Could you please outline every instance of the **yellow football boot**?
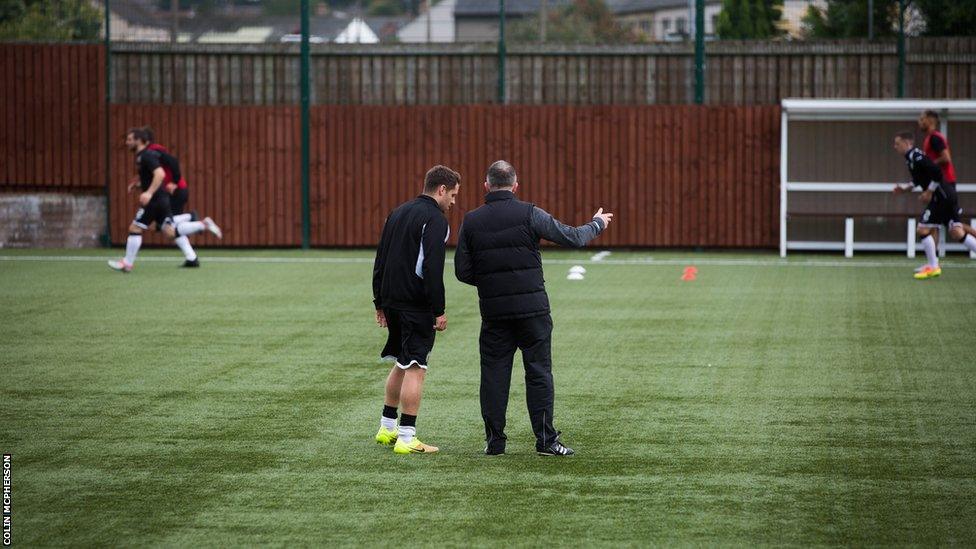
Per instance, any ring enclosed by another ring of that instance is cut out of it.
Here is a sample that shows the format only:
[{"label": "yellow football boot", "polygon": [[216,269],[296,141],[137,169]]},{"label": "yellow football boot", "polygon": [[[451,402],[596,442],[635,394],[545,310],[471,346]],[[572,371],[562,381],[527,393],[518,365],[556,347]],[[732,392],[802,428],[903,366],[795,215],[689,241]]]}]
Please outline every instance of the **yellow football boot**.
[{"label": "yellow football boot", "polygon": [[397,441],[398,435],[398,430],[394,429],[390,430],[383,427],[380,427],[375,437],[376,443],[386,446],[391,446]]},{"label": "yellow football boot", "polygon": [[415,437],[410,443],[405,443],[401,440],[397,440],[394,446],[394,453],[399,454],[412,454],[435,453],[439,451],[438,447],[426,445]]},{"label": "yellow football boot", "polygon": [[927,266],[918,272],[913,275],[915,279],[920,280],[924,280],[934,278],[940,276],[942,272],[941,267],[935,267]]}]

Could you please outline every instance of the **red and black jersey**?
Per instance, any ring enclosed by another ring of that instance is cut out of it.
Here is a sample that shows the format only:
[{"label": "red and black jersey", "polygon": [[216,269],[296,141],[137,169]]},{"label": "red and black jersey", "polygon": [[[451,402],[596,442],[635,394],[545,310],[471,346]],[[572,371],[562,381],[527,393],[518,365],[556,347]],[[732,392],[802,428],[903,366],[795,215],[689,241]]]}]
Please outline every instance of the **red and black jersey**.
[{"label": "red and black jersey", "polygon": [[182,176],[178,159],[174,156],[163,146],[159,144],[153,143],[146,148],[159,154],[159,161],[165,172],[166,176],[164,180],[164,184],[169,183],[176,183],[179,189],[185,189],[188,185],[186,181]]},{"label": "red and black jersey", "polygon": [[[933,131],[926,136],[924,141],[923,148],[925,155],[934,162],[941,154],[945,150],[949,148],[948,143],[944,135],[937,131]],[[947,183],[954,184],[957,182],[953,164],[950,162],[941,166],[943,174],[943,180]]]},{"label": "red and black jersey", "polygon": [[[152,184],[155,170],[163,166],[162,165],[159,152],[146,148],[136,154],[135,159],[137,171],[139,178],[142,191],[148,191]],[[156,192],[158,193],[165,190],[161,186]]]}]

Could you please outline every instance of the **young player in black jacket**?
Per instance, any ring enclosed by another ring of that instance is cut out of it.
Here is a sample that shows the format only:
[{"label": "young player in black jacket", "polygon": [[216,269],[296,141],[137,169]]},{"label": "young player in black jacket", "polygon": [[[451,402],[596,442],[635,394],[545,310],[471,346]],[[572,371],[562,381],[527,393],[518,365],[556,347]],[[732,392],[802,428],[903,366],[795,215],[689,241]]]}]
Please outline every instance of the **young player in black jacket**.
[{"label": "young player in black jacket", "polygon": [[[373,276],[373,292],[377,324],[388,329],[388,340],[380,356],[385,359],[396,361],[387,378],[384,406],[379,430],[375,438],[377,443],[394,446],[394,453],[402,454],[438,452],[438,447],[426,445],[416,438],[416,422],[429,355],[433,347],[436,331],[444,331],[447,326],[443,277],[446,243],[450,235],[450,228],[445,215],[454,203],[459,189],[460,175],[449,168],[438,165],[430,169],[425,176],[424,191],[420,196],[394,209],[387,218],[375,258]],[[397,427],[397,407],[402,411]]]}]

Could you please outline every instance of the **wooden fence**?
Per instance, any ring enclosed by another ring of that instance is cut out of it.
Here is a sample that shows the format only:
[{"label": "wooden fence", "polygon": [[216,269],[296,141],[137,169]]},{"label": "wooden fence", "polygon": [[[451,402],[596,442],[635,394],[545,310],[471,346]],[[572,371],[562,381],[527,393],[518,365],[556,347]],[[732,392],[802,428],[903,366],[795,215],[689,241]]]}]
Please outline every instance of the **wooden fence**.
[{"label": "wooden fence", "polygon": [[[895,98],[898,60],[895,41],[769,42],[716,41],[706,44],[706,103],[720,105],[776,104],[784,97]],[[113,45],[113,98],[116,103],[231,104],[294,104],[299,101],[299,49],[293,45],[186,45],[121,43]],[[497,101],[498,64],[493,44],[312,46],[312,102],[316,104],[414,105],[491,103]],[[506,95],[510,104],[685,104],[693,102],[693,50],[689,43],[668,43],[630,46],[511,46],[506,63]],[[915,38],[908,40],[906,64],[906,96],[930,98],[976,98],[976,38]]]},{"label": "wooden fence", "polygon": [[[376,243],[386,215],[393,207],[419,193],[425,171],[438,162],[458,170],[464,179],[458,204],[449,217],[456,234],[463,213],[482,203],[484,171],[493,160],[506,159],[514,163],[521,180],[520,195],[568,222],[584,223],[599,206],[618,214],[614,226],[600,242],[602,246],[773,247],[777,241],[779,108],[774,106],[735,107],[545,106],[439,106],[433,107],[321,106],[313,108],[311,185],[312,244],[316,246],[368,246]],[[284,246],[300,244],[299,118],[295,107],[126,105],[113,107],[113,134],[120,134],[129,126],[153,120],[159,141],[179,155],[191,187],[191,207],[223,224],[226,246]],[[136,207],[135,194],[125,195],[126,178],[134,171],[131,154],[119,146],[113,147],[112,240],[122,243]],[[202,244],[214,244],[212,237],[203,237]]]},{"label": "wooden fence", "polygon": [[0,187],[7,188],[64,190],[103,189],[105,181],[105,108],[104,47],[93,45],[24,45],[0,44],[0,72],[4,79],[0,89]]},{"label": "wooden fence", "polygon": [[[295,246],[301,244],[301,224],[299,110],[293,106],[237,106],[203,107],[179,105],[112,105],[112,136],[120,136],[111,147],[112,177],[110,196],[111,238],[114,243],[124,243],[128,228],[138,207],[136,193],[125,193],[128,180],[136,174],[133,154],[123,146],[121,137],[129,127],[152,123],[158,141],[168,147],[180,160],[182,171],[190,186],[191,197],[189,208],[198,210],[201,216],[211,216],[220,223],[226,234],[222,242],[209,235],[194,236],[194,241],[204,245],[217,244],[231,246]],[[165,243],[158,234],[146,241],[152,243]]]},{"label": "wooden fence", "polygon": [[[312,109],[312,243],[317,246],[360,246],[374,244],[388,209],[418,193],[424,171],[436,162],[452,166],[465,176],[461,199],[450,220],[456,228],[464,212],[479,205],[483,172],[490,162],[503,157],[515,163],[523,183],[522,195],[569,222],[584,222],[598,206],[617,212],[619,221],[600,243],[609,246],[772,247],[777,242],[779,129],[777,105],[725,106],[561,105],[356,105],[364,90],[350,88],[349,105],[318,101]],[[191,207],[218,220],[226,228],[225,246],[292,246],[300,244],[299,110],[276,94],[289,79],[267,78],[262,96],[276,98],[265,105],[232,104],[250,97],[236,85],[216,87],[222,105],[195,105],[177,95],[154,97],[152,103],[120,103],[110,107],[111,128],[105,129],[104,53],[97,45],[40,46],[0,45],[0,70],[9,75],[0,105],[1,190],[104,191],[106,154],[111,155],[110,212],[113,242],[121,243],[136,207],[134,194],[125,194],[126,182],[134,172],[131,155],[121,144],[127,127],[149,123],[181,159],[191,186]],[[796,85],[806,89],[815,81],[783,77],[773,82],[759,77],[767,72],[747,64],[740,70],[734,55],[727,70],[722,56],[714,55],[712,70],[752,80],[768,100]],[[588,101],[629,102],[626,86],[612,77],[586,80],[593,85]],[[608,75],[629,74],[615,69],[642,56],[597,56],[585,61]],[[462,50],[438,78],[441,84],[466,73]],[[834,67],[834,74],[864,73],[863,57],[848,56],[844,71]],[[562,92],[543,86],[543,102],[574,94],[568,82]],[[813,59],[809,74],[828,74],[831,64]],[[570,59],[544,55],[542,73]],[[524,85],[524,94],[538,90],[513,76],[509,86]],[[464,94],[464,86],[445,86],[440,93]],[[931,82],[959,83],[958,75]],[[217,244],[210,236],[197,240],[202,244]],[[161,84],[133,89],[169,89]],[[712,76],[711,87],[727,79]],[[930,61],[949,63],[936,53]],[[202,88],[212,93],[213,80]]]}]

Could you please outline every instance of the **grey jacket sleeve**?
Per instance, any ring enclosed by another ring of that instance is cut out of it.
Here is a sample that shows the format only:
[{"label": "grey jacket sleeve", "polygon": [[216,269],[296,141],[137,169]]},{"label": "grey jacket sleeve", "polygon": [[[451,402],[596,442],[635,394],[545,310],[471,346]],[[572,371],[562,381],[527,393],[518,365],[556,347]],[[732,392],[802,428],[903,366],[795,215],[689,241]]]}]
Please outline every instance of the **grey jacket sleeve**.
[{"label": "grey jacket sleeve", "polygon": [[541,238],[566,247],[581,248],[601,233],[605,229],[602,220],[594,218],[591,222],[575,227],[564,224],[542,209],[534,206],[531,218],[531,229]]}]

